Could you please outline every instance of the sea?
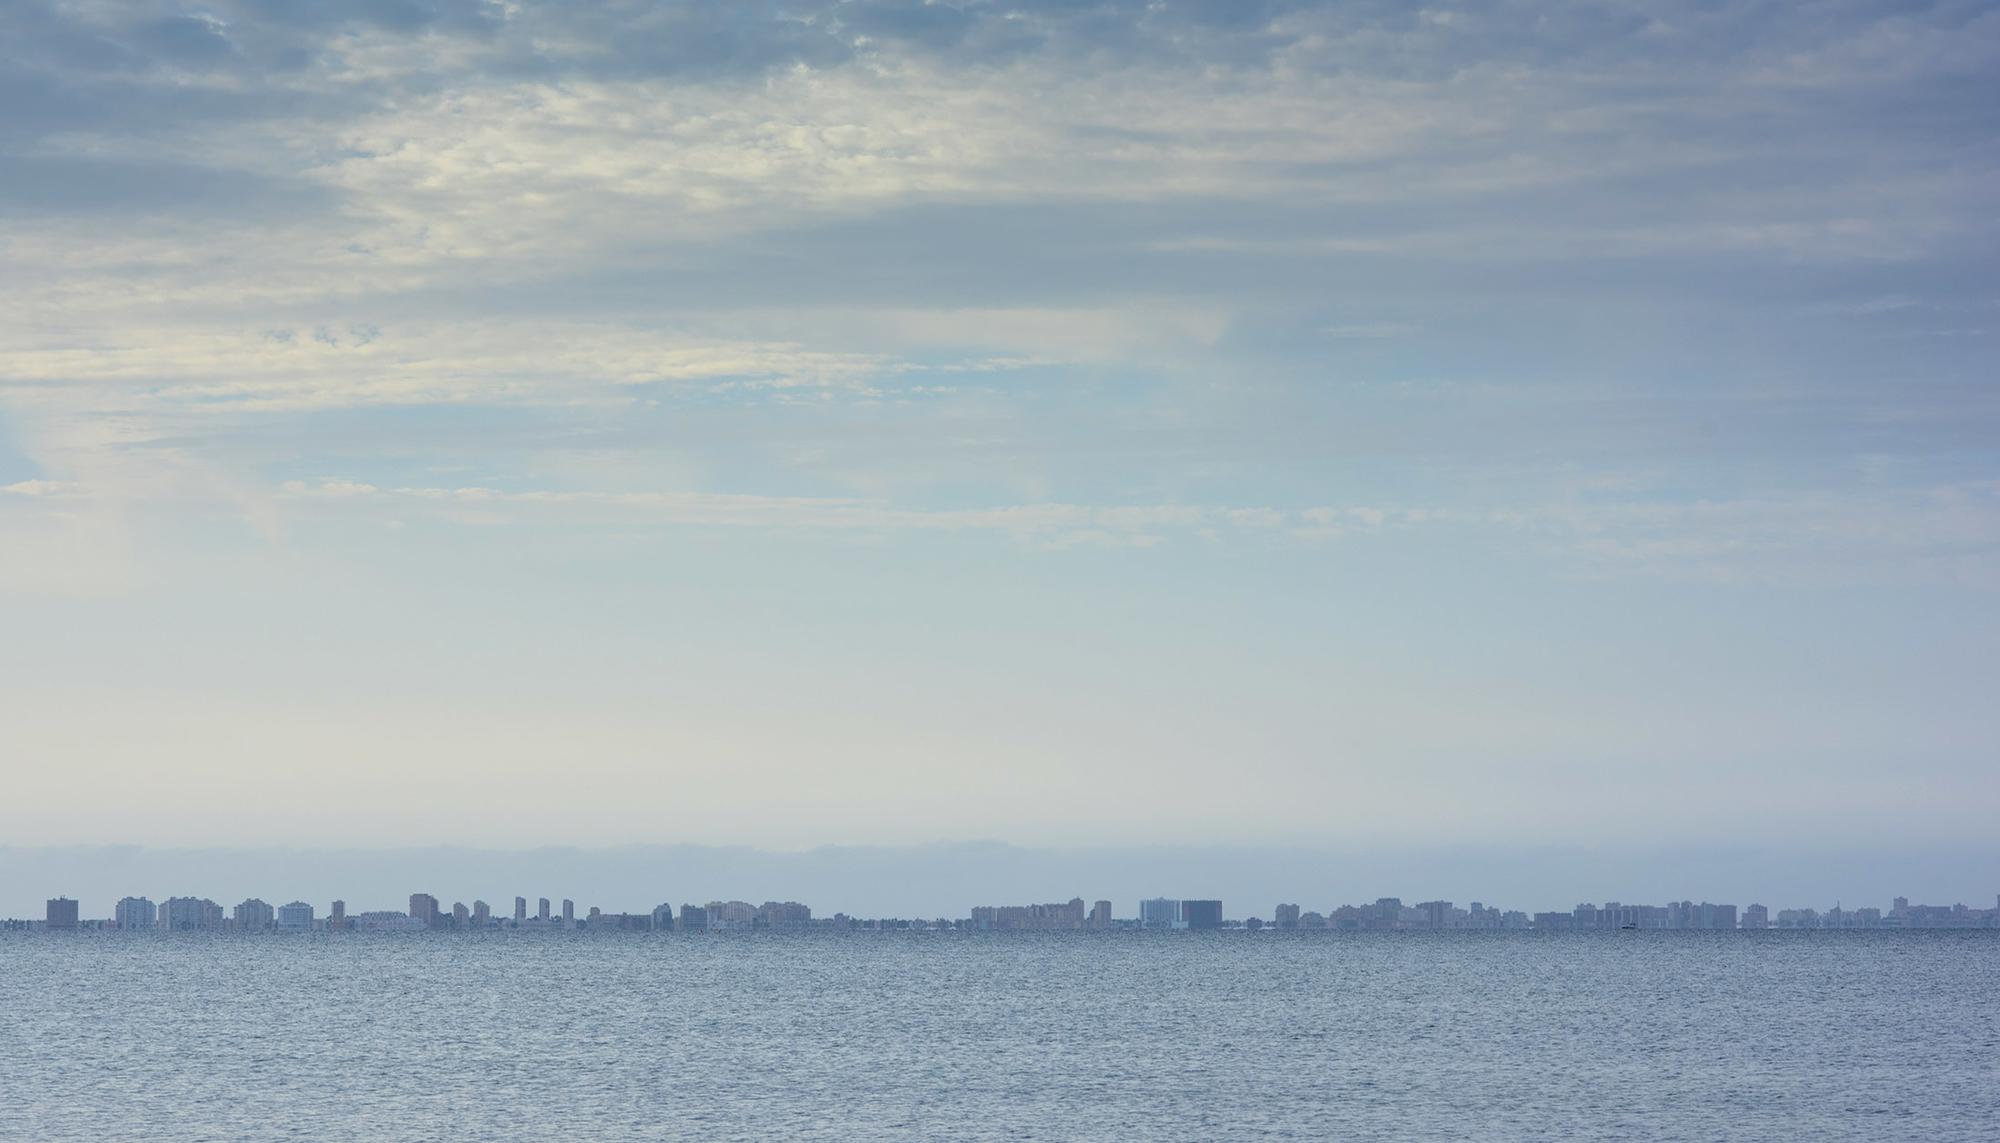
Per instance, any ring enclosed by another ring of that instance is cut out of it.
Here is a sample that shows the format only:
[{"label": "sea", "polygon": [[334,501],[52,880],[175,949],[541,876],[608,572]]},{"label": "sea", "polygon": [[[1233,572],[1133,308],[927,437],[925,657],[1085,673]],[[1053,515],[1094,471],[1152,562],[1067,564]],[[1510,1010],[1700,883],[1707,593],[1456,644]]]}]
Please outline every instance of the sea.
[{"label": "sea", "polygon": [[674,934],[497,931],[474,933],[0,933],[0,1138],[27,1140],[1219,1139],[1264,1137],[1357,1140],[2000,1140],[2000,931],[1470,933],[1210,932]]}]

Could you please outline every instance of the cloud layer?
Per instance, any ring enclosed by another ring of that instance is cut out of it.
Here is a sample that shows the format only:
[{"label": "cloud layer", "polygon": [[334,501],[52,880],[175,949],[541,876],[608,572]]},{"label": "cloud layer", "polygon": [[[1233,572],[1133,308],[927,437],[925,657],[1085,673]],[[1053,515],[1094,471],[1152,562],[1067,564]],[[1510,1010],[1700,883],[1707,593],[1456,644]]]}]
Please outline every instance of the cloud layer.
[{"label": "cloud layer", "polygon": [[[1103,705],[1039,739],[978,751],[913,731],[881,756],[978,755],[929,777],[845,752],[823,792],[840,807],[910,784],[934,814],[958,781],[1007,804],[1009,765],[1082,799],[1119,800],[1141,750],[1211,743],[1254,791],[1413,798],[1550,758],[1623,772],[1617,728],[1593,722],[1594,747],[1559,729],[1583,692],[1641,719],[1678,707],[1676,677],[1585,670],[1614,636],[1731,683],[1697,695],[1687,755],[1804,783],[1815,763],[1731,697],[1863,662],[1824,686],[1839,720],[1797,694],[1774,706],[1800,743],[1906,741],[1939,790],[1970,796],[1956,748],[1994,729],[1962,696],[1992,674],[1953,640],[1985,635],[2000,571],[2000,415],[1991,370],[2000,310],[2000,10],[1987,3],[1468,3],[1422,6],[1277,0],[803,0],[782,4],[19,0],[0,18],[0,594],[66,618],[24,630],[12,693],[29,709],[146,708],[147,676],[96,677],[73,648],[181,647],[200,664],[146,658],[158,673],[199,680],[168,755],[187,762],[289,658],[261,638],[282,627],[342,665],[324,685],[359,686],[400,655],[455,702],[520,648],[477,650],[494,620],[453,610],[459,589],[536,633],[616,599],[631,630],[726,661],[746,639],[816,632],[783,682],[743,666],[720,699],[755,707],[775,690],[866,676],[878,725],[958,655],[981,661],[964,738],[1012,730],[1050,663],[1115,659]],[[1387,723],[1339,742],[1292,683],[1353,662],[1385,663],[1384,705],[1452,731],[1420,767]],[[521,710],[561,673],[611,696],[659,665],[627,647],[503,682]],[[780,751],[857,726],[816,709]],[[1498,695],[1518,662],[1535,681],[1514,722]],[[384,615],[457,617],[417,645]],[[1615,803],[1616,781],[1564,803],[1554,817]],[[1759,762],[1723,745],[1733,732],[1769,748]],[[731,733],[705,722],[679,752]],[[365,629],[401,651],[343,642]],[[868,646],[904,656],[853,667]]]}]

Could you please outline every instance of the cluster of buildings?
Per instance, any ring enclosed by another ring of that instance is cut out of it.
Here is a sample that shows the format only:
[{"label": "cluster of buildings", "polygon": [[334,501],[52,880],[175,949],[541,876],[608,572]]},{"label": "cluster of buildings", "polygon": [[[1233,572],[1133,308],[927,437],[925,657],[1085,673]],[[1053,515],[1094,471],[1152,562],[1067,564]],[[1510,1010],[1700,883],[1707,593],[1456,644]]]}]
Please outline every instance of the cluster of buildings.
[{"label": "cluster of buildings", "polygon": [[984,931],[1035,930],[1105,930],[1119,928],[1182,929],[1217,929],[1225,927],[1220,900],[1156,898],[1140,901],[1138,919],[1114,919],[1110,900],[1099,899],[1086,911],[1082,898],[1073,898],[1069,902],[1031,905],[974,907],[968,920],[949,926]]},{"label": "cluster of buildings", "polygon": [[816,927],[810,906],[792,901],[751,904],[741,901],[713,901],[703,905],[683,904],[677,916],[673,905],[663,903],[647,913],[607,913],[594,907],[578,918],[573,900],[563,899],[558,913],[548,897],[539,898],[532,914],[526,897],[515,897],[511,919],[495,915],[486,901],[454,902],[448,909],[431,893],[411,894],[407,911],[371,911],[349,914],[343,901],[333,901],[328,912],[320,917],[313,906],[300,900],[276,907],[254,897],[227,909],[208,898],[172,897],[158,904],[145,896],[119,899],[109,919],[81,919],[77,901],[64,897],[48,899],[43,922],[0,921],[0,927],[57,930],[191,931],[302,931],[535,929],[688,930],[783,930]]},{"label": "cluster of buildings", "polygon": [[1325,912],[1303,911],[1297,903],[1278,903],[1271,919],[1225,920],[1220,899],[1149,898],[1139,902],[1137,918],[1113,918],[1111,901],[1100,899],[1087,908],[1080,897],[1061,903],[974,907],[969,918],[956,920],[858,919],[841,913],[815,919],[810,907],[795,901],[710,901],[703,905],[662,903],[646,913],[607,913],[594,906],[579,918],[573,901],[539,898],[531,913],[527,897],[515,897],[511,916],[496,915],[486,901],[454,902],[448,909],[431,893],[411,894],[406,911],[347,912],[344,901],[334,900],[324,917],[303,900],[275,906],[253,897],[226,909],[208,898],[171,897],[157,904],[144,896],[120,898],[109,919],[81,918],[77,901],[62,896],[47,901],[44,920],[0,921],[4,929],[165,931],[543,930],[725,932],[729,931],[908,930],[1036,931],[1137,929],[1166,930],[1243,929],[1385,931],[1527,930],[1531,931],[2000,928],[2000,896],[1992,909],[1915,904],[1899,896],[1890,908],[1783,909],[1773,915],[1765,906],[1683,901],[1662,905],[1580,904],[1570,911],[1528,913],[1472,903],[1465,909],[1442,899],[1408,905],[1389,896],[1364,905],[1343,905]]},{"label": "cluster of buildings", "polygon": [[[1398,898],[1382,898],[1369,905],[1344,905],[1324,914],[1300,911],[1296,903],[1276,906],[1274,926],[1283,929],[1406,930],[1527,930],[1552,931],[1647,930],[1878,929],[2000,928],[2000,895],[1993,909],[1978,909],[1959,904],[1949,906],[1915,905],[1899,896],[1888,911],[1877,908],[1845,910],[1837,906],[1823,914],[1813,909],[1785,909],[1773,914],[1762,903],[1739,908],[1735,904],[1683,901],[1657,905],[1580,903],[1570,911],[1528,913],[1492,908],[1475,901],[1463,909],[1443,900],[1406,905]],[[1254,917],[1245,927],[1264,927]]]}]

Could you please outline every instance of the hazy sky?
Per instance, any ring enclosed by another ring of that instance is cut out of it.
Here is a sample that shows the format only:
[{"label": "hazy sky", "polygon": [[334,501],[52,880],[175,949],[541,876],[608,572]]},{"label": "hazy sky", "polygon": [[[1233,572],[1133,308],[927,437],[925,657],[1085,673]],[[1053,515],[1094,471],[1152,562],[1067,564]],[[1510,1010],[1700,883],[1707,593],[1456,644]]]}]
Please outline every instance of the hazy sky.
[{"label": "hazy sky", "polygon": [[9,843],[509,845],[683,842],[775,847],[989,838],[1033,844],[1655,842],[1730,838],[1976,843],[1994,831],[2000,723],[2000,6],[1990,3],[1300,3],[1224,0],[554,3],[14,0],[0,7],[0,793]]}]

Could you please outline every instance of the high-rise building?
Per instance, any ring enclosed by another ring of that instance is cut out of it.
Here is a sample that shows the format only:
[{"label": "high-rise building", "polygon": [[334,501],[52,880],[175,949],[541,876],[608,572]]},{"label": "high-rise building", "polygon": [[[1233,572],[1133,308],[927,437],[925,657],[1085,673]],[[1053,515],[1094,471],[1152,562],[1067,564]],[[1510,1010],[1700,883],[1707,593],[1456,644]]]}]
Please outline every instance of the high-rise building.
[{"label": "high-rise building", "polygon": [[1179,901],[1174,927],[1178,929],[1190,929],[1195,930],[1218,929],[1222,927],[1222,902],[1218,900],[1192,899]]},{"label": "high-rise building", "polygon": [[562,902],[562,922],[565,927],[573,927],[575,919],[575,908],[573,900],[565,898]]},{"label": "high-rise building", "polygon": [[45,928],[52,930],[75,930],[78,926],[78,902],[65,896],[46,900]]},{"label": "high-rise building", "polygon": [[1139,918],[1142,928],[1175,928],[1180,902],[1167,898],[1143,899],[1139,904]]},{"label": "high-rise building", "polygon": [[1753,903],[1744,908],[1740,926],[1745,929],[1764,929],[1769,927],[1769,914],[1766,906]]},{"label": "high-rise building", "polygon": [[457,929],[463,929],[469,926],[471,912],[463,902],[455,902],[451,910],[452,926]]},{"label": "high-rise building", "polygon": [[652,912],[652,928],[656,931],[671,931],[674,926],[674,909],[670,903],[661,903]]},{"label": "high-rise building", "polygon": [[206,898],[174,897],[163,903],[158,914],[160,928],[176,932],[218,930],[224,928],[224,914],[221,906]]},{"label": "high-rise building", "polygon": [[344,900],[335,900],[331,902],[328,923],[328,929],[336,931],[342,931],[350,927],[345,911]]},{"label": "high-rise building", "polygon": [[526,921],[527,917],[527,899],[522,896],[516,896],[515,903],[514,919],[517,925]]},{"label": "high-rise building", "polygon": [[1454,907],[1451,902],[1438,900],[1419,903],[1416,907],[1424,913],[1426,927],[1434,931],[1443,930],[1446,926],[1446,922]]},{"label": "high-rise building", "polygon": [[1300,907],[1297,903],[1279,903],[1274,910],[1274,926],[1280,929],[1295,929],[1299,927]]},{"label": "high-rise building", "polygon": [[1111,900],[1100,899],[1093,904],[1089,919],[1089,927],[1096,929],[1109,929],[1113,923]]},{"label": "high-rise building", "polygon": [[537,920],[546,924],[550,919],[551,909],[550,900],[545,897],[539,898]]},{"label": "high-rise building", "polygon": [[809,927],[812,921],[812,913],[810,907],[795,901],[778,902],[768,901],[759,906],[753,922],[754,927],[772,929],[795,929]]},{"label": "high-rise building", "polygon": [[259,931],[271,928],[275,921],[275,913],[272,907],[260,899],[253,898],[245,900],[233,908],[232,927],[240,931]]},{"label": "high-rise building", "polygon": [[[296,900],[279,907],[276,911],[275,924],[281,931],[303,931],[311,929],[314,923],[314,909],[310,904]],[[333,905],[333,920],[329,920],[329,928],[341,927],[336,922],[344,923],[344,902],[336,901]]]},{"label": "high-rise building", "polygon": [[[1019,906],[982,906],[973,908],[970,920],[973,927],[982,930],[1033,930],[1080,929],[1086,927],[1087,919],[1082,898],[1073,898],[1070,902]],[[1108,920],[1108,905],[1105,911]]]},{"label": "high-rise building", "polygon": [[707,929],[709,924],[708,912],[705,907],[685,904],[681,908],[678,927],[684,931],[702,931]]},{"label": "high-rise building", "polygon": [[440,909],[438,900],[432,895],[425,893],[411,894],[409,901],[409,915],[412,920],[427,928],[440,926]]},{"label": "high-rise building", "polygon": [[710,901],[704,907],[707,928],[715,929],[749,929],[755,926],[757,908],[749,903],[737,900],[725,901]]},{"label": "high-rise building", "polygon": [[474,927],[485,928],[489,926],[491,917],[490,906],[482,900],[475,900],[472,907],[471,919]]},{"label": "high-rise building", "polygon": [[158,918],[156,905],[146,897],[127,897],[120,899],[115,909],[113,920],[115,927],[122,931],[151,929],[157,926]]}]

